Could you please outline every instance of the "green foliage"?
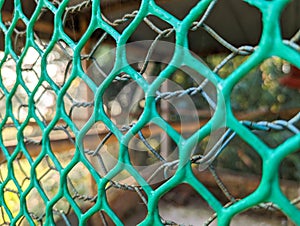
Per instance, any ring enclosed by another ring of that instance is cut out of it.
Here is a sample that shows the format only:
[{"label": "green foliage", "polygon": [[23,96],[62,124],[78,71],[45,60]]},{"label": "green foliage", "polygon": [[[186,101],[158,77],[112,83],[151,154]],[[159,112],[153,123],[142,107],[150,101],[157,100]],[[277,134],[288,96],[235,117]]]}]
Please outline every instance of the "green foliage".
[{"label": "green foliage", "polygon": [[[235,112],[251,112],[258,109],[267,109],[274,113],[291,108],[300,108],[300,103],[299,90],[291,89],[280,84],[280,79],[288,74],[289,63],[277,57],[274,57],[267,60],[262,64],[251,70],[249,74],[242,79],[234,88],[231,97],[232,107]],[[225,78],[245,61],[248,57],[238,56],[229,62],[218,72],[221,77]],[[208,56],[206,60],[211,68],[215,67],[226,57],[222,54],[217,54],[215,55]],[[288,71],[284,72],[284,67]]]}]

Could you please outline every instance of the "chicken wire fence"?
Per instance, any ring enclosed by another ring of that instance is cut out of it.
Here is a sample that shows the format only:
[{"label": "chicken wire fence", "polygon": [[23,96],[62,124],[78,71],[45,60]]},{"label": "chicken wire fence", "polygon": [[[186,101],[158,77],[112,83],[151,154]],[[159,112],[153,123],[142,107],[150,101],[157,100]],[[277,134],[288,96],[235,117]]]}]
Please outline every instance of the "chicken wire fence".
[{"label": "chicken wire fence", "polygon": [[[35,1],[33,10],[29,13],[25,10],[27,1],[14,0],[10,18],[3,10],[10,1],[1,0],[1,27],[4,50],[1,54],[1,114],[0,215],[0,225],[54,225],[62,222],[66,225],[72,225],[71,214],[76,215],[78,225],[86,225],[91,218],[99,218],[103,225],[113,224],[124,225],[111,203],[111,196],[121,190],[136,193],[141,200],[136,204],[146,206],[147,214],[139,225],[177,225],[172,221],[160,216],[158,205],[161,198],[171,190],[181,184],[188,184],[208,203],[214,214],[206,220],[206,226],[216,222],[220,225],[228,225],[234,216],[250,208],[257,208],[266,211],[281,211],[295,224],[300,225],[299,196],[293,193],[293,199],[282,192],[279,177],[279,169],[284,159],[300,149],[299,123],[300,119],[299,113],[287,120],[265,121],[238,120],[232,109],[231,98],[234,87],[254,69],[275,56],[300,69],[299,30],[290,40],[282,40],[280,21],[282,10],[291,2],[287,0],[247,0],[248,4],[255,6],[261,11],[263,28],[259,44],[236,47],[227,41],[205,22],[219,2],[212,0],[201,0],[180,20],[151,0],[140,1],[138,10],[122,15],[119,19],[110,20],[103,12],[104,5],[98,0],[90,1]],[[256,154],[261,172],[260,182],[256,190],[244,197],[236,197],[231,194],[229,184],[225,185],[214,166],[228,150],[230,145],[237,137]],[[189,50],[189,34],[198,30],[205,31],[230,53],[212,67]],[[198,178],[202,171],[208,171],[228,201],[220,201]],[[130,38],[142,23],[152,30],[155,35],[152,40],[131,43]],[[270,133],[283,131],[289,134],[279,145],[268,145],[262,138]],[[221,76],[221,71],[239,57],[244,59],[225,76]],[[73,18],[81,14],[90,16],[90,21]],[[163,27],[157,25],[157,18],[168,25]],[[126,208],[127,204],[117,198],[117,202]],[[160,58],[163,52],[168,60]],[[249,90],[249,95],[256,95]]]}]

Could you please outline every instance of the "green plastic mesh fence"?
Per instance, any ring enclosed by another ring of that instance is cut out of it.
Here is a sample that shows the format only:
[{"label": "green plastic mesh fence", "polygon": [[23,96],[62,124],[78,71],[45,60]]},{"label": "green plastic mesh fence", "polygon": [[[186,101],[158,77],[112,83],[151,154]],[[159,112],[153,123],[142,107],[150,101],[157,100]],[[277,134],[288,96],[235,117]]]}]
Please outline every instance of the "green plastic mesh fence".
[{"label": "green plastic mesh fence", "polygon": [[[237,47],[227,41],[210,26],[206,22],[218,4],[217,0],[200,0],[180,19],[152,0],[135,1],[123,3],[120,7],[136,4],[136,10],[112,17],[106,10],[120,3],[96,0],[78,1],[58,1],[42,0],[36,1],[0,0],[1,13],[0,22],[2,44],[0,89],[1,97],[0,148],[0,225],[87,225],[94,219],[98,219],[97,225],[124,225],[111,201],[119,191],[134,193],[140,198],[136,205],[146,208],[146,214],[139,225],[177,225],[161,216],[158,203],[168,192],[182,184],[188,184],[212,208],[212,215],[206,219],[205,224],[229,225],[234,216],[251,208],[281,212],[295,224],[300,226],[299,194],[286,195],[281,186],[280,169],[286,157],[293,156],[299,166],[299,159],[294,156],[300,148],[299,122],[300,114],[296,112],[289,118],[267,121],[243,120],[234,113],[235,98],[239,99],[244,91],[248,94],[241,102],[241,106],[255,97],[254,103],[259,102],[261,93],[247,88],[239,88],[242,81],[271,64],[274,60],[283,67],[300,68],[299,30],[288,40],[282,39],[280,19],[283,9],[290,4],[290,0],[248,0],[242,4],[258,8],[261,14],[262,32],[257,46],[245,45]],[[237,156],[256,168],[261,177],[258,185],[250,194],[240,197],[230,192],[230,185],[223,182],[216,165],[225,161],[235,163]],[[226,54],[209,61],[209,57],[204,60],[191,51],[191,33],[199,31],[221,45]],[[141,26],[154,34],[150,40],[136,40],[132,38]],[[205,185],[206,176],[212,178],[226,199],[221,199]],[[265,72],[265,88],[285,92],[277,85],[270,85],[270,72]],[[276,133],[282,140],[278,143],[268,143],[265,139],[270,133]],[[124,209],[131,203],[117,195],[115,202]],[[247,153],[229,146],[239,142],[249,149]],[[290,99],[299,100],[299,92],[294,90]]]}]

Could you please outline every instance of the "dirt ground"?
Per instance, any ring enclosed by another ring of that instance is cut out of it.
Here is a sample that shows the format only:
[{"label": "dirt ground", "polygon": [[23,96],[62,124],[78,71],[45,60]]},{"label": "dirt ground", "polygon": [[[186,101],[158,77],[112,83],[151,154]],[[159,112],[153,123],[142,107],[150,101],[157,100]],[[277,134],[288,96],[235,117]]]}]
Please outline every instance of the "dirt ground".
[{"label": "dirt ground", "polygon": [[[207,220],[212,216],[213,212],[205,203],[200,200],[190,202],[186,205],[179,205],[175,203],[169,202],[164,201],[160,202],[159,208],[160,214],[165,220],[170,220],[180,225],[188,225],[199,226],[204,225]],[[294,224],[290,222],[284,217],[272,214],[268,212],[263,213],[259,213],[247,212],[234,217],[230,225],[233,226],[239,226],[243,225],[250,226],[294,226]],[[145,215],[141,212],[139,217],[136,215],[140,214],[136,211],[135,216],[128,217],[124,224],[130,226],[135,225],[143,219],[142,215]],[[209,225],[214,226],[218,225],[216,220]]]}]

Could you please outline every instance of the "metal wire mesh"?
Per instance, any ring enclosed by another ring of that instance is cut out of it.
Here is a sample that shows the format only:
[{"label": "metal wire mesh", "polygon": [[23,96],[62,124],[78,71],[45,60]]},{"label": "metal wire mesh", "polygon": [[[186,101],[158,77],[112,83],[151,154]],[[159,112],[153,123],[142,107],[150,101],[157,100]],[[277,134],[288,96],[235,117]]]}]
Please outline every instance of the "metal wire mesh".
[{"label": "metal wire mesh", "polygon": [[[281,190],[279,182],[279,166],[287,156],[299,150],[300,146],[299,126],[300,113],[288,120],[264,121],[240,121],[234,116],[231,106],[231,94],[234,87],[255,68],[271,57],[276,56],[299,68],[300,62],[299,31],[289,40],[282,40],[279,22],[282,10],[289,2],[284,0],[263,1],[247,0],[249,4],[256,6],[262,13],[263,31],[258,45],[234,47],[205,22],[217,4],[216,0],[200,0],[181,21],[152,1],[142,1],[138,9],[111,22],[103,13],[100,1],[36,1],[34,10],[30,16],[24,12],[24,2],[15,0],[11,19],[1,17],[0,26],[4,36],[4,52],[1,56],[1,119],[0,218],[1,225],[54,225],[61,220],[67,225],[85,225],[94,214],[100,217],[103,225],[108,225],[108,218],[117,225],[123,224],[108,202],[109,191],[124,190],[137,193],[141,201],[147,208],[148,215],[139,225],[176,225],[176,223],[162,218],[158,210],[158,202],[166,193],[180,184],[187,183],[208,203],[215,213],[204,223],[208,225],[218,219],[218,225],[228,225],[234,216],[250,208],[261,208],[269,211],[280,210],[296,224],[300,226],[299,196],[290,201]],[[254,192],[243,198],[234,197],[218,175],[214,165],[235,137],[239,137],[248,144],[261,160],[262,174],[260,184]],[[189,33],[200,29],[206,32],[230,52],[212,69],[189,51]],[[172,121],[170,111],[164,112],[167,101],[187,97],[193,99],[197,113],[206,108],[205,120],[194,130],[184,134],[174,128],[179,116]],[[146,54],[134,65],[129,62],[126,46],[131,35],[143,22],[156,34],[154,39],[148,42]],[[121,89],[127,86],[132,90],[140,90],[141,96],[134,111],[127,112],[130,116],[126,123],[115,115],[118,108],[113,101],[125,95]],[[177,90],[164,89],[163,84],[179,69],[184,71],[184,67],[194,70],[201,79]],[[198,179],[194,171],[209,171],[228,201],[224,203],[218,200]],[[163,64],[153,63],[152,56],[162,40],[169,40],[175,36],[174,49],[169,61]],[[275,147],[269,147],[259,135],[259,130],[268,133],[274,131],[287,131],[290,137]],[[236,58],[245,57],[242,63],[223,79],[219,72]],[[82,13],[92,15],[85,28],[74,28],[78,22],[71,18]],[[38,26],[42,17],[53,18],[44,32]],[[110,44],[109,51],[99,61],[99,50],[106,43]],[[169,26],[163,29],[155,23],[154,17],[166,22]],[[161,147],[167,142],[169,149],[175,150],[172,157],[168,149],[166,154]],[[78,222],[72,223],[70,215],[75,213]],[[209,135],[214,144],[208,145],[206,140]],[[135,159],[139,152],[142,148],[143,157]],[[92,180],[89,190],[84,184]],[[207,146],[203,150],[198,146],[203,143]],[[154,164],[140,162],[150,159]],[[5,1],[1,1],[0,8],[4,8]],[[156,146],[154,140],[159,140],[160,144]],[[221,130],[220,137],[214,134]],[[160,186],[151,186],[159,181]],[[213,89],[215,96],[211,95]]]}]

